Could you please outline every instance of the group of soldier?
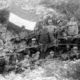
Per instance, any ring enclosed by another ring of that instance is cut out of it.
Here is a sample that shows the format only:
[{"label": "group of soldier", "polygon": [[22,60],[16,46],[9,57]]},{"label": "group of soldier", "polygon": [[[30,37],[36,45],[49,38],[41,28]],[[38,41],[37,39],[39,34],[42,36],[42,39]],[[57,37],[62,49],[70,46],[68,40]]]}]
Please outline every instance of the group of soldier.
[{"label": "group of soldier", "polygon": [[[44,34],[45,37],[45,34],[47,34],[48,31],[48,32],[51,42],[53,42],[56,37],[60,37],[60,34],[61,34],[61,36],[62,36],[64,37],[67,38],[67,36],[77,36],[79,32],[78,22],[75,17],[72,17],[70,19],[68,19],[64,17],[61,17],[61,18],[59,17],[54,18],[54,17],[50,16],[47,19],[41,22],[41,21],[37,23],[36,27],[35,27],[35,30],[41,30],[41,33],[43,35]],[[42,29],[42,30],[41,29]],[[62,34],[61,33],[62,33]],[[42,40],[43,40],[43,39]]]},{"label": "group of soldier", "polygon": [[40,53],[38,50],[37,52],[31,55],[31,56],[28,54],[24,55],[22,60],[19,60],[18,58],[18,54],[14,55],[16,56],[12,55],[13,58],[10,57],[10,55],[5,57],[6,58],[1,57],[3,58],[0,58],[0,73],[7,73],[11,71],[13,71],[17,73],[23,72],[23,71],[27,70],[31,70],[37,68],[42,65],[46,58],[46,60],[47,60],[51,59],[49,60],[53,59],[54,54],[53,56],[54,51],[53,53],[53,51],[49,53],[51,54],[49,55],[44,59],[41,59],[40,57]]},{"label": "group of soldier", "polygon": [[62,54],[60,54],[56,55],[56,52],[52,50],[49,51],[47,55],[46,54],[44,58],[40,57],[41,54],[40,51],[38,51],[31,55],[31,56],[28,54],[24,56],[24,59],[19,62],[15,63],[19,66],[20,65],[22,70],[31,69],[29,70],[37,68],[40,66],[43,66],[46,61],[60,60],[75,60],[80,58],[80,51],[79,51],[77,46],[75,46],[70,50],[72,51]]},{"label": "group of soldier", "polygon": [[[52,16],[50,16],[47,18],[43,21],[44,20],[39,21],[39,23],[37,23],[34,31],[37,35],[37,31],[39,35],[38,36],[38,37],[36,38],[33,37],[31,43],[30,42],[30,47],[36,48],[37,46],[38,48],[36,41],[37,43],[37,39],[38,38],[38,43],[39,41],[38,45],[42,46],[40,47],[41,48],[40,50],[38,49],[36,52],[32,53],[31,53],[29,48],[28,51],[26,53],[26,55],[20,56],[24,58],[22,60],[18,60],[19,55],[20,53],[14,55],[13,53],[13,60],[10,60],[10,57],[5,57],[6,64],[5,62],[5,64],[7,69],[7,65],[9,67],[10,64],[15,67],[15,71],[17,68],[21,68],[22,70],[29,69],[37,68],[40,65],[45,64],[43,63],[47,60],[60,59],[64,60],[80,58],[80,55],[79,50],[77,44],[76,46],[72,46],[74,47],[67,53],[67,52],[64,54],[63,55],[61,51],[61,54],[59,54],[60,52],[58,54],[52,49],[51,48],[49,52],[48,50],[48,54],[44,55],[45,53],[41,52],[42,51],[42,47],[43,47],[44,50],[45,48],[46,47],[41,44],[45,44],[44,45],[52,43],[55,44],[57,43],[57,39],[60,37],[62,37],[67,40],[68,40],[68,36],[72,37],[77,36],[78,36],[79,32],[78,21],[74,18],[76,17],[70,17],[72,18],[68,19],[64,17],[63,18],[57,17],[56,18]],[[43,57],[44,56],[44,59]]]},{"label": "group of soldier", "polygon": [[[69,43],[65,44],[67,42],[71,41],[73,41],[77,36],[79,39],[79,28],[77,19],[73,16],[73,17],[68,18],[65,16],[61,17],[57,16],[59,17],[47,16],[49,17],[45,19],[47,20],[41,20],[36,24],[35,31],[39,31],[38,32],[40,31],[38,39],[40,44],[46,44],[44,45],[52,43],[55,44],[57,43],[57,39],[58,40],[61,38],[65,39],[63,40],[66,41],[64,44],[66,45],[66,48],[68,48],[72,47],[68,53],[70,52],[70,53],[75,52],[74,48],[76,47],[78,51],[79,50],[78,47],[79,43],[77,46],[76,42],[74,43],[69,44],[71,43]],[[70,55],[76,55],[74,53]],[[77,52],[76,53],[77,55]]]},{"label": "group of soldier", "polygon": [[37,51],[37,52],[31,55],[31,56],[28,54],[24,56],[24,59],[16,63],[18,68],[19,65],[22,70],[28,70],[26,69],[30,70],[33,69],[38,68],[38,67],[43,65],[45,61],[49,60],[53,60],[54,58],[54,51],[50,51],[50,53],[46,56],[44,57],[46,58],[40,58],[40,53],[41,55],[40,51]]}]

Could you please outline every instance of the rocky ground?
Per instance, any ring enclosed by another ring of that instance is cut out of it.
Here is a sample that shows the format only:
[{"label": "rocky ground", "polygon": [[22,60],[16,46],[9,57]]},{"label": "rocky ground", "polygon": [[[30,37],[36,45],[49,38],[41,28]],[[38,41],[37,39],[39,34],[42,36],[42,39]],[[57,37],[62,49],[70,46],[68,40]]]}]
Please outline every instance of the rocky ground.
[{"label": "rocky ground", "polygon": [[72,61],[63,61],[56,60],[52,61],[48,61],[42,66],[35,69],[31,71],[32,70],[27,70],[24,72],[20,74],[16,74],[13,72],[9,73],[11,74],[4,75],[0,75],[0,79],[3,80],[24,80],[22,79],[27,80],[80,80],[80,75],[79,77],[80,73],[80,70],[79,72],[80,66],[80,60]]}]

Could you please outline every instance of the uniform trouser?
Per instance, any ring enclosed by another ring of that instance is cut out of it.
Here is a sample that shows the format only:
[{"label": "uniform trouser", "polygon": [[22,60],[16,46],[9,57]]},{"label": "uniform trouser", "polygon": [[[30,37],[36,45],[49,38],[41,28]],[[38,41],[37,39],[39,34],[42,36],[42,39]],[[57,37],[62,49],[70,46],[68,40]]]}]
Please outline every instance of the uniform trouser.
[{"label": "uniform trouser", "polygon": [[49,32],[50,40],[52,42],[54,42],[54,36],[53,32]]}]

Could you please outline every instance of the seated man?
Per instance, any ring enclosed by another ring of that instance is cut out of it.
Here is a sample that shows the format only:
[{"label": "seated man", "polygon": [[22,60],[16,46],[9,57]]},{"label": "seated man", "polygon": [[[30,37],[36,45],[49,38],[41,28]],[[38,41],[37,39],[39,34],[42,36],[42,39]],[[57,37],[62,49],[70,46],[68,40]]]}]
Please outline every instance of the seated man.
[{"label": "seated man", "polygon": [[31,46],[35,46],[37,43],[36,42],[36,38],[32,38],[32,41]]},{"label": "seated man", "polygon": [[75,45],[72,49],[70,56],[71,54],[71,58],[75,58],[78,59],[80,54],[78,50],[78,47],[76,46]]},{"label": "seated man", "polygon": [[28,68],[29,70],[30,68],[30,66],[29,55],[27,55],[23,58],[25,59],[19,62],[19,63],[21,66],[22,70],[24,70]]},{"label": "seated man", "polygon": [[40,52],[38,50],[36,53],[32,55],[32,57],[33,61],[37,61],[39,58]]},{"label": "seated man", "polygon": [[50,60],[54,58],[54,51],[50,51],[50,53],[46,58],[46,60]]},{"label": "seated man", "polygon": [[39,65],[40,61],[39,62],[40,52],[38,50],[36,53],[32,55],[32,59],[31,62],[32,60],[32,64],[36,69]]}]

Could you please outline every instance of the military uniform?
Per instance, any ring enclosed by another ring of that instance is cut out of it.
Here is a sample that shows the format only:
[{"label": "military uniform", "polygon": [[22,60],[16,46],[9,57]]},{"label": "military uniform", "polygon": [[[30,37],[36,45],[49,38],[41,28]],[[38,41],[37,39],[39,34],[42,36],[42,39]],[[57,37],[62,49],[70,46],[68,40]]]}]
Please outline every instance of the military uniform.
[{"label": "military uniform", "polygon": [[37,52],[36,53],[32,55],[32,61],[31,59],[32,65],[31,67],[33,68],[37,68],[39,64],[39,58],[40,52],[39,51]]},{"label": "military uniform", "polygon": [[40,52],[36,52],[36,53],[32,55],[33,60],[36,61],[39,59]]},{"label": "military uniform", "polygon": [[46,58],[46,60],[49,60],[50,58],[50,60],[54,58],[54,51],[50,51],[50,53]]},{"label": "military uniform", "polygon": [[49,34],[46,29],[43,29],[40,33],[39,39],[39,43],[44,44],[48,44],[50,41]]},{"label": "military uniform", "polygon": [[77,60],[80,56],[80,52],[79,54],[78,47],[76,46],[74,46],[71,53],[71,58],[77,58]]},{"label": "military uniform", "polygon": [[21,61],[21,66],[23,70],[24,68],[24,70],[28,68],[30,68],[30,63],[28,58],[26,56],[25,59]]},{"label": "military uniform", "polygon": [[63,53],[65,54],[61,54],[61,59],[66,60],[68,60],[70,55],[68,54],[70,53]]},{"label": "military uniform", "polygon": [[49,34],[51,42],[54,42],[55,36],[54,36],[57,29],[57,25],[56,27],[53,23],[53,21],[50,17],[50,19],[48,19],[48,25],[47,25],[44,27],[47,31]]},{"label": "military uniform", "polygon": [[69,36],[73,36],[78,35],[79,29],[78,31],[78,26],[76,21],[71,21],[67,23],[67,28],[68,34]]},{"label": "military uniform", "polygon": [[35,46],[37,43],[36,42],[36,38],[32,38],[32,41],[31,46]]},{"label": "military uniform", "polygon": [[55,41],[54,40],[54,36],[55,32],[57,29],[58,28],[54,25],[50,25],[45,27],[49,34],[51,42]]}]

